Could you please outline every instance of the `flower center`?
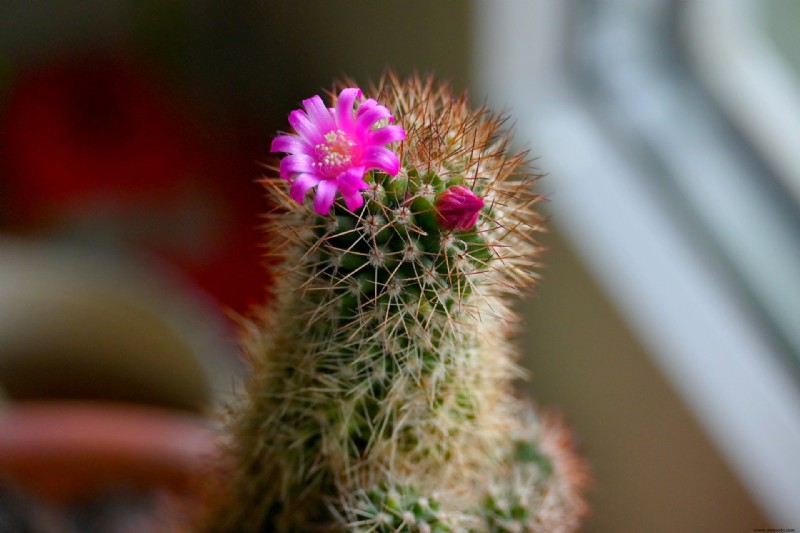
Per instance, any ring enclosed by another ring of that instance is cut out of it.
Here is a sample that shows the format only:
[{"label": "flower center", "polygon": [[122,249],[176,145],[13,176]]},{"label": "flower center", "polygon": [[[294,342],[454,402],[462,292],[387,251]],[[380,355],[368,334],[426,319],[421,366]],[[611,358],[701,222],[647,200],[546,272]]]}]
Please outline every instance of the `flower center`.
[{"label": "flower center", "polygon": [[329,131],[324,137],[325,141],[316,145],[315,148],[317,161],[313,164],[318,168],[321,175],[327,178],[335,178],[354,164],[354,150],[356,143],[352,140],[340,129]]}]

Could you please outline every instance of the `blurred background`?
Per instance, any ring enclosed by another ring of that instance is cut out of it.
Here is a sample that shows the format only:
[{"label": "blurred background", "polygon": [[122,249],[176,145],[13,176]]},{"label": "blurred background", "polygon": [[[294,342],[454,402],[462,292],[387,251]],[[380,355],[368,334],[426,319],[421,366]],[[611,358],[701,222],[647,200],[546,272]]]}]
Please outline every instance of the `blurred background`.
[{"label": "blurred background", "polygon": [[771,527],[800,528],[800,166],[799,4],[792,0],[599,0],[327,2],[99,1],[76,2],[0,2],[0,388],[8,406],[34,399],[126,402],[202,416],[227,396],[242,369],[235,343],[239,324],[265,297],[257,217],[267,208],[258,184],[273,132],[286,128],[287,113],[346,74],[364,85],[390,66],[401,74],[432,73],[513,118],[516,146],[530,149],[545,177],[540,183],[552,231],[541,239],[548,248],[541,286],[520,307],[525,320],[520,337],[532,392],[542,404],[560,407],[573,425],[596,478],[585,532],[740,531]]}]

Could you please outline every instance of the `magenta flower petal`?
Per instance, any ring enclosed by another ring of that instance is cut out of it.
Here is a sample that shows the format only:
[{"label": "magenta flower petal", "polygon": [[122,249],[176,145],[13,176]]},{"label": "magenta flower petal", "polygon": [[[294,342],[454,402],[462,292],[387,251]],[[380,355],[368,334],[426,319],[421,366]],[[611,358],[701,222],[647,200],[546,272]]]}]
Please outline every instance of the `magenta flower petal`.
[{"label": "magenta flower petal", "polygon": [[292,182],[290,189],[290,196],[299,203],[303,203],[304,198],[309,189],[317,185],[321,180],[320,178],[310,174],[303,173],[296,176]]},{"label": "magenta flower petal", "polygon": [[371,144],[383,145],[404,140],[406,135],[402,126],[396,125],[390,125],[371,132],[368,138]]},{"label": "magenta flower petal", "polygon": [[354,211],[359,208],[364,204],[364,200],[363,196],[360,191],[356,190],[346,191],[343,189],[339,189],[345,202],[346,207],[351,211]]},{"label": "magenta flower petal", "polygon": [[315,145],[319,143],[323,140],[322,134],[314,123],[309,118],[307,114],[302,110],[294,110],[289,115],[289,122],[297,132],[301,138],[310,144]]},{"label": "magenta flower petal", "polygon": [[373,169],[396,175],[400,167],[400,162],[396,154],[384,146],[405,139],[405,132],[401,126],[395,125],[375,128],[376,123],[385,119],[392,119],[391,112],[373,99],[366,99],[354,110],[362,93],[358,88],[346,88],[340,92],[333,108],[326,108],[320,96],[315,96],[302,102],[304,109],[293,110],[289,116],[289,121],[296,133],[291,135],[281,135],[272,140],[271,151],[288,153],[280,162],[280,176],[291,182],[290,195],[294,200],[302,203],[308,191],[315,187],[314,211],[322,215],[329,213],[337,194],[341,194],[347,208],[353,210],[362,206],[364,201],[361,191],[370,187],[364,179],[366,171]]},{"label": "magenta flower petal", "polygon": [[272,140],[270,152],[280,152],[313,155],[314,151],[313,147],[297,135],[281,135]]},{"label": "magenta flower petal", "polygon": [[372,108],[357,118],[357,127],[366,129],[371,127],[377,122],[383,119],[393,119],[390,111],[384,105],[377,105]]},{"label": "magenta flower petal", "polygon": [[336,128],[336,124],[330,111],[324,104],[320,96],[316,95],[313,97],[303,101],[303,105],[307,112],[309,119],[317,128],[319,132],[323,135]]},{"label": "magenta flower petal", "polygon": [[317,213],[321,215],[327,215],[334,201],[337,190],[336,182],[331,180],[322,180],[317,184],[316,195],[314,201],[314,208]]},{"label": "magenta flower petal", "polygon": [[481,210],[484,206],[484,200],[473,193],[468,187],[461,185],[456,185],[450,187],[440,194],[436,201],[435,205],[437,216],[442,227],[462,231],[471,230],[477,222]]},{"label": "magenta flower petal", "polygon": [[352,190],[363,190],[369,188],[369,184],[364,181],[363,177],[365,173],[365,167],[361,166],[362,167],[354,167],[344,172],[337,177],[337,182],[340,188],[341,189],[346,188]]},{"label": "magenta flower petal", "polygon": [[372,132],[370,142],[374,144],[388,144],[401,141],[406,138],[406,130],[400,125],[389,125]]},{"label": "magenta flower petal", "polygon": [[374,168],[381,170],[394,177],[399,172],[400,163],[396,154],[388,149],[377,146],[371,146],[365,150],[363,162],[367,167]]},{"label": "magenta flower petal", "polygon": [[380,105],[374,98],[369,98],[364,101],[360,105],[356,114],[356,118],[360,117],[374,107]]},{"label": "magenta flower petal", "polygon": [[285,179],[290,179],[292,175],[299,173],[313,173],[315,160],[312,156],[302,153],[294,154],[284,157],[280,162],[280,176]]},{"label": "magenta flower petal", "polygon": [[356,98],[361,97],[362,91],[356,88],[348,88],[341,91],[337,99],[335,111],[337,124],[343,131],[352,131],[354,127],[353,108]]}]

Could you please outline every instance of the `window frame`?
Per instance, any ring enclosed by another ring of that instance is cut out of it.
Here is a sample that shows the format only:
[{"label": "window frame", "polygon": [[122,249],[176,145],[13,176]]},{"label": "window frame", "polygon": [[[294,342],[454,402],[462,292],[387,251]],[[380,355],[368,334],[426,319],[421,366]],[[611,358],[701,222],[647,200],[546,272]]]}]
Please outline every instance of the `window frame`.
[{"label": "window frame", "polygon": [[[734,67],[715,83],[697,74],[711,70],[707,63],[721,61],[711,50],[723,37],[701,37],[709,11],[680,11],[672,1],[614,0],[600,3],[543,1],[474,2],[476,83],[491,105],[513,113],[518,138],[531,143],[542,156],[537,163],[552,176],[547,185],[554,218],[578,253],[756,500],[776,523],[800,523],[796,499],[800,491],[800,392],[794,348],[798,339],[787,335],[800,298],[790,294],[783,308],[775,287],[799,291],[800,253],[790,213],[774,210],[774,191],[763,186],[771,169],[800,166],[800,154],[777,163],[763,146],[770,141],[758,127],[751,127],[754,111],[732,113],[741,103],[717,94],[742,72]],[[736,5],[739,23],[753,2],[739,0]],[[732,219],[745,205],[752,220]],[[582,26],[590,9],[594,27]],[[740,230],[750,231],[748,239],[736,240]],[[771,232],[771,242],[759,238],[759,232]],[[731,125],[753,134],[740,136]],[[731,38],[733,29],[716,29]],[[773,262],[752,261],[766,255]]]}]

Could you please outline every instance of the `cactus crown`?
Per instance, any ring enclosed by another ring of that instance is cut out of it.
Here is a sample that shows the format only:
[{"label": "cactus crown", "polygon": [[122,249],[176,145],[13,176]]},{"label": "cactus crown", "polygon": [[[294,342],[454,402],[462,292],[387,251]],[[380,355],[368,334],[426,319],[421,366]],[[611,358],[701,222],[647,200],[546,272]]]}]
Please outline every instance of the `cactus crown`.
[{"label": "cactus crown", "polygon": [[[340,123],[367,115],[370,130],[351,135],[355,173],[343,167],[335,185],[343,197],[328,206],[329,186],[313,177],[313,165],[297,161],[281,166],[281,176],[262,180],[278,208],[267,216],[267,252],[280,267],[275,298],[248,338],[247,353],[255,369],[241,404],[233,408],[231,450],[237,467],[231,486],[231,503],[215,524],[215,531],[304,531],[316,528],[349,531],[524,531],[543,523],[541,503],[564,484],[557,465],[542,446],[540,422],[511,392],[511,380],[520,375],[508,338],[516,318],[507,305],[507,295],[533,284],[538,250],[534,237],[542,221],[532,208],[540,198],[530,191],[536,176],[527,166],[525,154],[511,154],[501,119],[486,110],[471,111],[464,96],[455,96],[448,87],[416,76],[402,81],[390,73],[368,92],[373,95],[352,112],[353,99],[328,111]],[[551,497],[559,511],[551,516],[578,516],[579,498]],[[282,135],[272,147],[286,152],[295,140]],[[393,148],[359,148],[356,144],[379,139]],[[381,101],[395,116],[373,112]],[[323,113],[306,101],[307,116]],[[353,89],[344,89],[338,98],[351,98]]]}]

